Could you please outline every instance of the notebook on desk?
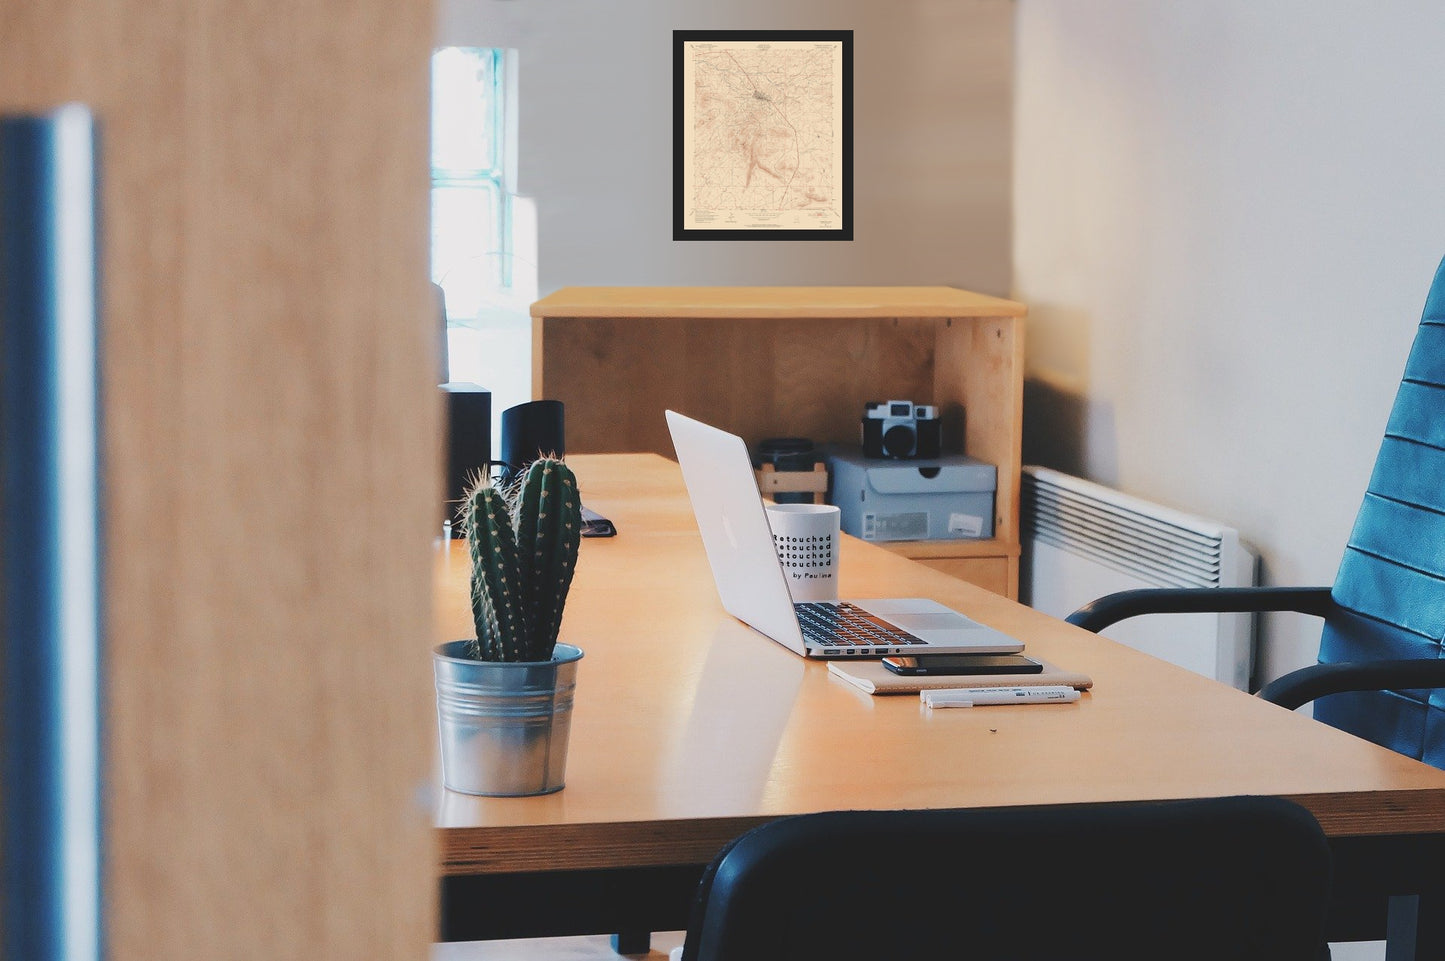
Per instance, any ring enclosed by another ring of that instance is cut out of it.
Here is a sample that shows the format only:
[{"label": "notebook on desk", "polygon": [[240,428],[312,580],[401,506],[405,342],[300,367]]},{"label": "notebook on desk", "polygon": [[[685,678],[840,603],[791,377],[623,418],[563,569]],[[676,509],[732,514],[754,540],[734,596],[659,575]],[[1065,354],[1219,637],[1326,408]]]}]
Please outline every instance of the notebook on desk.
[{"label": "notebook on desk", "polygon": [[836,658],[908,653],[1013,653],[1023,650],[1022,642],[979,623],[935,601],[923,598],[871,599],[795,605],[778,557],[746,446],[740,437],[669,410],[666,417],[720,599],[728,613],[793,651],[808,657]]},{"label": "notebook on desk", "polygon": [[904,676],[892,673],[879,661],[861,661],[841,662],[835,661],[828,665],[831,674],[870,694],[879,695],[914,693],[931,689],[951,689],[973,687],[1025,687],[1062,685],[1085,691],[1093,686],[1091,677],[1085,673],[1063,670],[1045,661],[1043,671],[1037,674]]}]

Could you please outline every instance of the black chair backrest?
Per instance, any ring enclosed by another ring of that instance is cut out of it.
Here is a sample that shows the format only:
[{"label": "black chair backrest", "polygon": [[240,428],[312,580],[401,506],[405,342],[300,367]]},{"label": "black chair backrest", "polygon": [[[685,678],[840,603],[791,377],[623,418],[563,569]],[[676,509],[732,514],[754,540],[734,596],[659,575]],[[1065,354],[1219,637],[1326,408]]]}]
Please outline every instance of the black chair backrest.
[{"label": "black chair backrest", "polygon": [[[1445,420],[1445,265],[1443,261],[1436,273],[1371,478],[1331,593],[1339,611],[1326,619],[1319,656],[1320,663],[1397,659],[1445,659]],[[1417,759],[1445,769],[1445,691],[1415,690],[1335,694],[1316,701],[1316,718]]]},{"label": "black chair backrest", "polygon": [[989,959],[1024,961],[1093,959],[1314,961],[1321,950],[1330,873],[1330,851],[1315,819],[1297,805],[1275,798],[1227,798],[1154,804],[934,811],[846,812],[805,815],[772,822],[737,839],[712,863],[699,887],[682,961],[877,961],[881,959]]}]

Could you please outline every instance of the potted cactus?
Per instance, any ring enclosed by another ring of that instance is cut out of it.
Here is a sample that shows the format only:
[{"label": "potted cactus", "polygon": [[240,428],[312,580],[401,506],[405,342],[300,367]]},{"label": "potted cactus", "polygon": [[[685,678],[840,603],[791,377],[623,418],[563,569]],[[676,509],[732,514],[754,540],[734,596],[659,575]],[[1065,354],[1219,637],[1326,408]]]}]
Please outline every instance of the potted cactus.
[{"label": "potted cactus", "polygon": [[503,489],[481,476],[466,494],[460,511],[471,562],[471,600],[476,636],[440,645],[434,652],[444,783],[450,789],[473,794],[514,796],[550,793],[562,789],[572,702],[580,648],[557,641],[565,601],[575,569],[582,524],[576,475],[559,458],[545,457],[533,463],[517,481]]}]

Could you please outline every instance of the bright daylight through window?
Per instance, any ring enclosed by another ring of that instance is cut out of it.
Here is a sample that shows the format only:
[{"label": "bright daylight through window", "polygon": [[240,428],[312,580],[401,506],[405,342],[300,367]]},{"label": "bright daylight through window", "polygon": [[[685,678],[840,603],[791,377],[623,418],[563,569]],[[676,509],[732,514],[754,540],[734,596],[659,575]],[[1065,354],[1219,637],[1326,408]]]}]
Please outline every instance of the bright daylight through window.
[{"label": "bright daylight through window", "polygon": [[451,47],[434,52],[432,62],[431,170],[432,174],[432,278],[445,292],[450,380],[476,383],[491,390],[494,421],[505,408],[530,399],[530,305],[537,293],[535,214],[531,201],[516,196],[516,53],[499,49]]}]

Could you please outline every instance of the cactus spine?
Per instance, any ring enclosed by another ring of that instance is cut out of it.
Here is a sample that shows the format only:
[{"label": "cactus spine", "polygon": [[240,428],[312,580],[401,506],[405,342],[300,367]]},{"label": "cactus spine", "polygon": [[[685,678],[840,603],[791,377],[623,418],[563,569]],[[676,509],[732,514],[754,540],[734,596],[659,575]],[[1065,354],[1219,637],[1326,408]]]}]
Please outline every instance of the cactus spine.
[{"label": "cactus spine", "polygon": [[468,540],[472,566],[472,604],[477,636],[473,655],[483,661],[537,661],[550,659],[558,634],[564,604],[575,569],[581,533],[580,499],[574,473],[557,458],[544,458],[533,463],[514,490],[504,493],[483,477],[475,484],[464,502],[462,524]]},{"label": "cactus spine", "polygon": [[519,639],[524,633],[524,600],[517,546],[508,504],[500,491],[492,486],[479,484],[470,491],[464,503],[464,522],[471,563],[471,600],[476,633],[471,654],[478,660],[518,660]]},{"label": "cactus spine", "polygon": [[581,532],[580,500],[574,475],[566,465],[555,459],[543,458],[529,467],[516,501],[514,513],[527,609],[526,614],[531,650],[549,657],[557,639],[564,604],[574,573]]}]

